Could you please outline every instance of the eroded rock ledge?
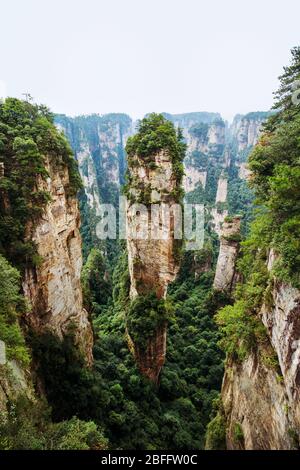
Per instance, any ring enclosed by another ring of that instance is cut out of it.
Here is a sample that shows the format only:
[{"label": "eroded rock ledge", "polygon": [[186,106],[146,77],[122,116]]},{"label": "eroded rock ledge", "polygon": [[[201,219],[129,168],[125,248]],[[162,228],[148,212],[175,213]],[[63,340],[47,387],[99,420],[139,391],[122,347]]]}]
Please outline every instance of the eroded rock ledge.
[{"label": "eroded rock ledge", "polygon": [[38,254],[41,258],[41,262],[35,268],[26,268],[23,283],[24,294],[30,303],[30,309],[25,318],[27,324],[40,334],[49,330],[60,338],[71,331],[74,335],[76,343],[82,352],[87,364],[91,365],[93,358],[92,354],[93,338],[92,328],[86,311],[83,307],[82,293],[80,277],[82,264],[81,241],[79,230],[80,216],[76,197],[69,197],[67,193],[69,182],[69,174],[67,168],[59,169],[50,164],[50,160],[46,159],[45,165],[50,177],[45,181],[41,179],[37,182],[39,188],[49,192],[51,198],[39,222],[35,225],[27,224],[27,237],[36,244]]}]

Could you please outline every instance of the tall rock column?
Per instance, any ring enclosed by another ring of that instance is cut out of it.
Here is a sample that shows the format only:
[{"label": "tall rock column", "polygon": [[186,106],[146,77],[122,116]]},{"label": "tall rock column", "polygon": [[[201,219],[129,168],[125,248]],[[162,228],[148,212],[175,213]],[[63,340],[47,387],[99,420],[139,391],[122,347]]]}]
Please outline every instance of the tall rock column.
[{"label": "tall rock column", "polygon": [[181,134],[176,131],[172,123],[161,116],[153,114],[141,121],[138,133],[130,139],[127,146],[128,160],[127,247],[130,278],[130,292],[131,302],[127,314],[127,331],[129,346],[134,356],[141,373],[156,383],[165,360],[166,348],[167,323],[170,310],[166,299],[168,285],[174,280],[179,269],[181,240],[175,238],[176,216],[173,206],[181,201],[181,185],[183,173],[182,162],[186,146],[181,142]]},{"label": "tall rock column", "polygon": [[214,281],[213,286],[215,290],[231,292],[234,284],[236,269],[236,260],[238,255],[240,240],[240,217],[228,217],[223,224],[220,242],[220,248]]},{"label": "tall rock column", "polygon": [[80,278],[82,264],[81,239],[79,231],[80,217],[77,199],[73,196],[68,196],[69,174],[67,167],[58,169],[52,164],[50,158],[45,158],[45,166],[49,175],[48,180],[38,179],[37,184],[39,190],[47,191],[51,197],[39,222],[33,225],[30,221],[27,226],[27,238],[35,243],[41,262],[35,267],[26,268],[23,280],[23,291],[30,304],[30,308],[26,316],[26,322],[36,331],[40,333],[50,331],[61,338],[70,331],[74,334],[75,340],[87,363],[91,366],[92,360],[93,335],[87,312],[83,307],[82,291]]}]

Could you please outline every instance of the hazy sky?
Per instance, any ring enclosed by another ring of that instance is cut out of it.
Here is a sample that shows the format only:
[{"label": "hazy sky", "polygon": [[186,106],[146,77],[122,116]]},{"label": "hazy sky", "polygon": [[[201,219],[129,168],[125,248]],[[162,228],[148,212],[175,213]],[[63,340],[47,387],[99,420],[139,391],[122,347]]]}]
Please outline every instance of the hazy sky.
[{"label": "hazy sky", "polygon": [[125,112],[136,118],[152,111],[176,113],[196,111],[219,111],[225,118],[231,118],[235,113],[269,109],[272,103],[272,91],[277,88],[277,77],[290,60],[290,48],[300,43],[300,0],[72,0],[0,0],[0,95],[5,85],[7,95],[21,97],[22,93],[29,92],[37,102],[46,103],[53,111],[72,115],[92,113]]}]

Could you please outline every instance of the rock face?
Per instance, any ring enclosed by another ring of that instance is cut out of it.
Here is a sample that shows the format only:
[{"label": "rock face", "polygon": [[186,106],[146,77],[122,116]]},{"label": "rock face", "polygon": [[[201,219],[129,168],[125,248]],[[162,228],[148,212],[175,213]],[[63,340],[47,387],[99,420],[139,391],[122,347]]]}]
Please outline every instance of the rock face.
[{"label": "rock face", "polygon": [[[277,355],[280,367],[284,380],[285,389],[289,400],[289,405],[293,412],[296,429],[300,429],[300,291],[285,283],[280,282],[274,279],[271,294],[271,302],[262,304],[261,313],[261,317],[269,335],[270,341]],[[277,256],[271,248],[269,255],[268,268],[271,271]]]},{"label": "rock face", "polygon": [[269,113],[265,112],[254,112],[243,115],[236,115],[234,119],[230,130],[231,134],[235,137],[237,144],[237,149],[239,153],[246,149],[253,146],[257,143],[263,121],[268,117]]},{"label": "rock face", "polygon": [[[249,355],[247,359],[241,364],[232,362],[227,363],[222,388],[222,399],[226,420],[226,441],[228,449],[264,450],[291,449],[294,445],[291,432],[295,429],[293,415],[289,406],[289,402],[284,385],[275,370],[265,365],[262,360],[262,351],[258,351]],[[240,432],[236,433],[238,428]]]},{"label": "rock face", "polygon": [[[300,310],[300,291],[288,285],[274,279],[270,292],[270,299],[261,306],[260,317],[267,330],[269,343],[268,348],[270,354],[276,354],[279,364],[279,369],[275,370],[264,358],[268,355],[261,345],[241,364],[231,362],[227,364],[222,389],[222,399],[227,420],[227,446],[234,449],[239,448],[239,444],[235,443],[233,430],[235,423],[239,423],[244,436],[244,441],[243,445],[245,449],[291,449],[299,446],[300,412],[300,326],[299,314]],[[268,267],[270,271],[276,258],[274,251],[270,249]]]},{"label": "rock face", "polygon": [[[168,284],[174,280],[179,269],[179,263],[177,253],[177,248],[181,241],[174,239],[175,222],[172,214],[169,221],[163,217],[160,207],[164,208],[167,213],[175,202],[173,195],[177,185],[172,163],[168,152],[161,151],[155,155],[154,163],[151,167],[137,156],[128,164],[132,179],[137,183],[129,189],[135,201],[142,200],[145,204],[145,189],[149,198],[145,206],[146,210],[142,210],[135,202],[128,201],[127,214],[127,244],[129,269],[131,285],[130,290],[131,299],[154,292],[159,300],[166,297]],[[147,342],[146,348],[140,348],[131,341],[131,347],[141,372],[156,383],[165,360],[166,348],[166,324],[158,328]],[[161,232],[153,236],[154,232],[151,233],[150,221],[154,222],[154,227]],[[158,211],[156,215],[151,210],[151,204],[156,206]],[[158,217],[155,221],[152,217]]]},{"label": "rock face", "polygon": [[85,245],[92,243],[99,244],[96,227],[101,217],[100,203],[110,203],[117,207],[120,187],[125,181],[125,174],[127,166],[125,151],[125,146],[128,136],[132,135],[134,127],[131,118],[124,114],[117,114],[95,115],[68,117],[64,115],[56,115],[55,120],[56,126],[64,132],[70,143],[77,161],[80,173],[84,186],[84,194],[80,194],[81,213],[83,230],[82,229]]},{"label": "rock face", "polygon": [[287,395],[293,408],[297,425],[300,429],[300,291],[286,284],[279,283],[275,282],[272,293],[273,305],[271,306],[264,304],[261,312],[262,320],[268,331],[271,342],[277,354],[280,366],[283,375]]},{"label": "rock face", "polygon": [[216,198],[216,203],[221,202],[226,202],[227,196],[227,186],[228,186],[227,182],[227,178],[226,178],[223,176],[221,176],[218,181],[218,184]]},{"label": "rock face", "polygon": [[57,127],[63,130],[71,144],[73,150],[78,163],[80,173],[84,183],[84,188],[88,199],[88,203],[91,209],[97,209],[97,201],[112,202],[107,199],[106,190],[108,188],[117,190],[124,181],[125,173],[127,165],[124,148],[128,137],[133,134],[133,123],[129,116],[122,114],[109,114],[101,116],[96,114],[88,116],[80,116],[73,118],[62,115],[57,115],[55,119]]},{"label": "rock face", "polygon": [[158,328],[154,333],[152,337],[148,342],[146,349],[142,349],[133,343],[133,341],[128,334],[128,340],[129,346],[135,358],[137,364],[142,375],[146,377],[151,381],[156,384],[158,382],[160,373],[163,366],[164,366],[166,354],[167,326],[166,324]]},{"label": "rock face", "polygon": [[215,276],[213,286],[215,290],[231,292],[234,286],[235,275],[236,271],[236,262],[239,249],[240,217],[232,217],[229,221],[225,221],[221,232],[220,245],[220,249],[217,263]]},{"label": "rock face", "polygon": [[[220,201],[218,188],[225,180],[221,173],[230,171],[233,176],[235,166],[238,170],[238,178],[243,180],[249,178],[249,172],[246,165],[247,156],[258,138],[262,122],[269,114],[262,112],[250,113],[246,115],[237,115],[230,127],[222,120],[220,113],[196,112],[181,114],[165,114],[166,118],[173,122],[176,127],[182,128],[187,145],[186,157],[184,161],[185,173],[183,184],[186,195],[200,190],[202,196],[197,195],[194,202],[198,199],[213,206],[211,210],[213,228],[220,235],[223,222],[228,213],[228,193],[232,176],[227,176],[228,192],[224,186],[221,192],[222,207],[218,205]],[[82,116],[71,118],[61,115],[56,116],[57,126],[64,130],[70,142],[79,165],[80,174],[84,182],[85,193],[90,213],[86,222],[83,218],[83,226],[88,225],[93,235],[98,219],[97,214],[101,202],[110,203],[115,203],[115,197],[119,192],[120,183],[124,183],[124,177],[127,164],[124,148],[128,137],[134,133],[134,125],[130,117],[123,114],[110,114],[102,116],[98,115]]]},{"label": "rock face", "polygon": [[7,361],[5,365],[0,364],[0,413],[7,410],[7,404],[8,400],[12,401],[16,399],[21,394],[26,396],[30,399],[33,399],[34,395],[34,388],[31,379],[30,373],[22,368],[20,366],[15,360],[10,360],[12,361]]},{"label": "rock face", "polygon": [[192,166],[186,165],[185,168],[185,173],[184,177],[183,182],[184,189],[186,193],[193,191],[194,191],[199,183],[201,183],[202,187],[205,188],[206,184],[207,172],[205,171],[201,171],[196,168]]},{"label": "rock face", "polygon": [[61,338],[72,329],[77,345],[81,350],[88,364],[92,364],[92,357],[93,335],[87,312],[83,309],[81,284],[80,280],[82,263],[81,246],[81,238],[79,232],[80,217],[76,198],[67,196],[69,180],[68,169],[56,169],[46,158],[45,166],[49,174],[47,181],[40,180],[37,184],[39,188],[49,192],[51,196],[51,200],[48,204],[41,219],[35,226],[27,225],[27,238],[35,242],[41,261],[36,268],[26,269],[23,281],[23,291],[30,304],[30,311],[26,315],[25,320],[34,330],[40,333],[49,330]]}]

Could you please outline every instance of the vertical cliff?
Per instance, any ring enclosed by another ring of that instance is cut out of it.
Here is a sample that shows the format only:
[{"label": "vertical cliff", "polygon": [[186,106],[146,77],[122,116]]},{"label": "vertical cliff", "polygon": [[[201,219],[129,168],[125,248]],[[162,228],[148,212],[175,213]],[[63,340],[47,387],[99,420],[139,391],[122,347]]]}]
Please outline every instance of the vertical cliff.
[{"label": "vertical cliff", "polygon": [[228,139],[232,146],[232,151],[234,155],[235,164],[238,169],[240,179],[248,179],[249,175],[249,171],[247,167],[247,160],[250,152],[256,144],[262,131],[262,125],[270,115],[270,112],[259,111],[257,112],[251,112],[245,115],[236,115],[229,129]]},{"label": "vertical cliff", "polygon": [[117,206],[120,187],[124,182],[127,165],[125,150],[126,140],[133,132],[133,124],[131,118],[124,114],[112,114],[102,115],[94,114],[86,116],[78,116],[73,118],[63,115],[55,115],[55,125],[65,133],[72,147],[83,183],[84,191],[80,196],[80,200],[83,226],[82,231],[86,246],[96,244],[97,240],[95,227],[99,219],[101,203],[112,203]]},{"label": "vertical cliff", "polygon": [[[15,311],[2,332],[8,353],[8,359],[13,358],[19,367],[29,369],[30,358],[26,349],[24,340],[28,327],[39,334],[49,331],[61,339],[68,333],[73,333],[76,344],[88,365],[92,363],[93,335],[87,312],[83,308],[80,279],[82,259],[81,250],[81,238],[79,233],[80,217],[76,195],[81,183],[76,164],[70,148],[66,140],[53,124],[53,117],[45,107],[14,99],[8,99],[0,105],[0,116],[1,132],[0,139],[2,171],[0,178],[0,208],[1,212],[0,235],[0,248],[2,255],[19,271],[9,276],[13,279],[15,275],[22,286],[23,297],[16,302],[16,296],[10,301]],[[8,335],[4,332],[11,324],[14,317],[15,335]],[[24,332],[17,328],[21,316]]]},{"label": "vertical cliff", "polygon": [[[300,122],[299,106],[292,99],[293,89],[292,84],[300,75],[300,49],[295,47],[292,51],[292,65],[285,68],[280,80],[280,89],[275,93],[277,114],[271,115],[265,124],[263,133],[249,158],[250,180],[260,204],[248,238],[243,247],[243,255],[239,263],[242,281],[235,292],[235,303],[222,309],[216,317],[223,334],[222,343],[227,353],[226,373],[223,380],[221,413],[225,422],[227,447],[231,449],[300,449],[300,327],[299,316],[300,308],[299,213],[299,144]],[[241,148],[245,149],[246,142],[253,142],[253,131],[243,125],[241,135],[249,137],[240,139]]]},{"label": "vertical cliff", "polygon": [[130,281],[130,294],[132,301],[127,317],[127,329],[130,346],[141,372],[151,380],[156,383],[165,360],[168,307],[165,300],[169,283],[175,279],[179,266],[181,240],[175,239],[175,214],[172,210],[172,206],[181,202],[182,163],[185,147],[172,124],[159,115],[150,115],[150,117],[142,120],[137,134],[128,141],[127,149],[128,155],[128,183],[127,194],[128,198],[127,217],[127,244]]},{"label": "vertical cliff", "polygon": [[[185,172],[183,180],[184,190],[190,200],[208,205],[214,229],[219,235],[226,215],[243,211],[250,201],[244,201],[246,192],[242,181],[248,178],[247,157],[258,137],[262,123],[268,114],[264,112],[250,113],[246,115],[237,115],[229,128],[218,113],[197,112],[181,114],[163,114],[166,118],[182,129],[187,148],[186,156],[184,160]],[[133,123],[129,116],[121,114],[102,115],[80,116],[73,118],[61,115],[56,116],[55,121],[58,127],[64,131],[70,142],[79,165],[79,169],[84,185],[84,195],[80,196],[83,218],[82,232],[86,240],[88,232],[95,243],[95,226],[98,220],[97,213],[101,202],[116,203],[120,185],[124,183],[124,177],[127,164],[124,150],[128,137],[135,132]],[[244,197],[237,197],[237,192]]]},{"label": "vertical cliff", "polygon": [[[244,449],[287,449],[299,447],[300,411],[300,360],[300,332],[299,325],[300,291],[289,284],[271,278],[268,293],[259,310],[259,316],[266,329],[267,338],[255,348],[242,363],[229,360],[223,382],[222,393],[223,402],[228,424],[227,435],[227,444],[229,448],[238,448],[238,444],[234,438],[234,423],[239,423],[244,436]],[[276,258],[274,251],[270,250],[267,261],[267,269],[271,274]]]},{"label": "vertical cliff", "polygon": [[92,364],[93,335],[87,312],[83,308],[81,281],[82,256],[81,251],[81,239],[79,231],[80,221],[80,216],[76,197],[68,195],[68,187],[70,183],[69,173],[66,167],[58,168],[52,164],[50,157],[45,157],[45,166],[48,176],[46,180],[39,178],[36,185],[36,190],[48,192],[51,201],[45,206],[41,219],[34,223],[31,221],[27,223],[25,238],[35,244],[40,261],[35,267],[25,267],[22,283],[24,294],[30,303],[30,307],[24,318],[27,324],[39,333],[50,331],[62,339],[65,334],[72,332],[75,336],[75,342],[83,354],[88,364]]},{"label": "vertical cliff", "polygon": [[240,217],[227,217],[224,222],[221,233],[220,240],[220,246],[214,281],[213,286],[214,289],[230,293],[233,289],[236,275],[236,263],[239,250],[240,238]]}]

